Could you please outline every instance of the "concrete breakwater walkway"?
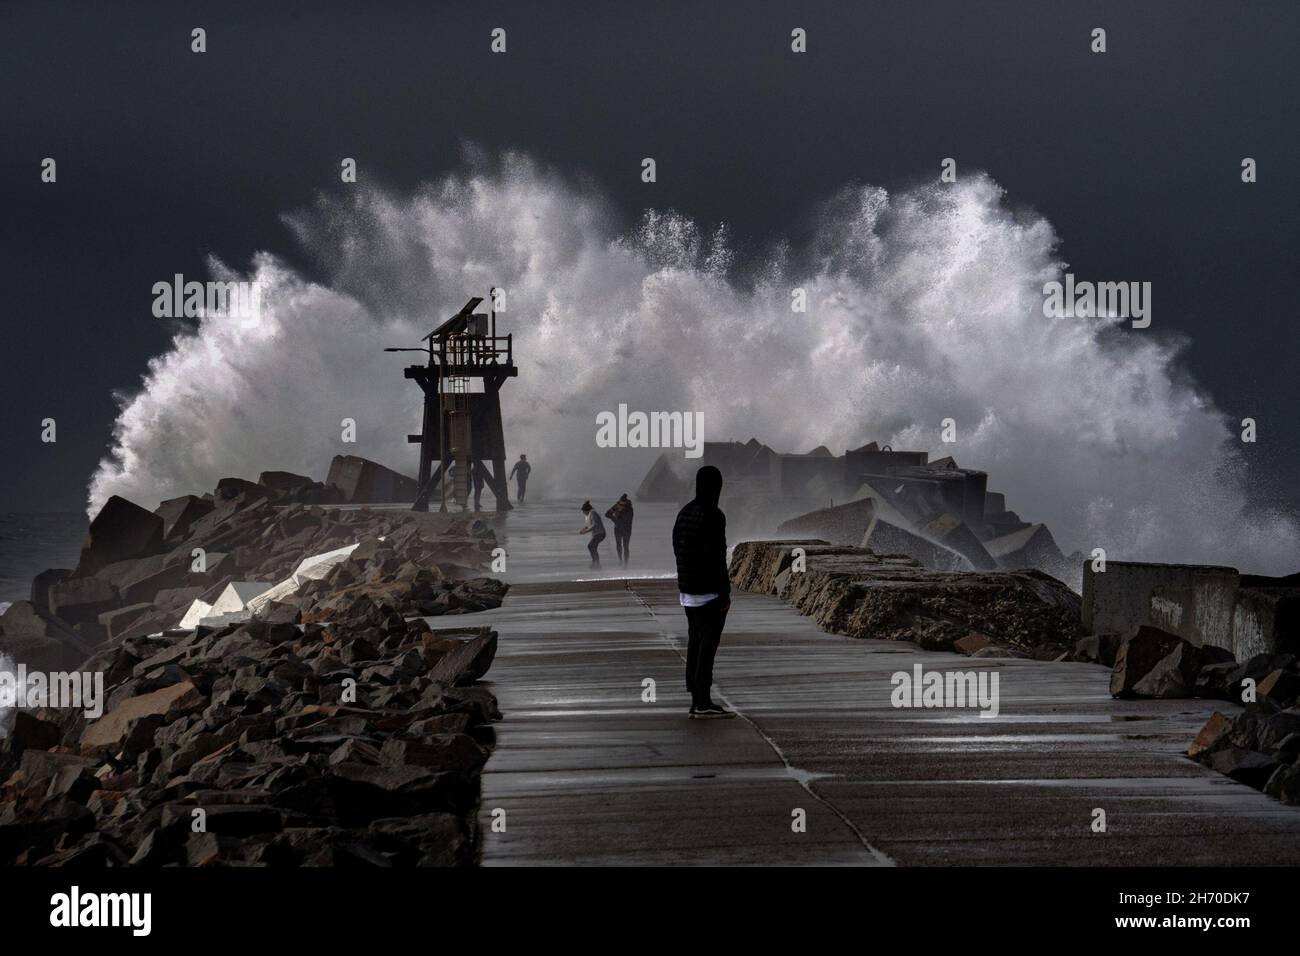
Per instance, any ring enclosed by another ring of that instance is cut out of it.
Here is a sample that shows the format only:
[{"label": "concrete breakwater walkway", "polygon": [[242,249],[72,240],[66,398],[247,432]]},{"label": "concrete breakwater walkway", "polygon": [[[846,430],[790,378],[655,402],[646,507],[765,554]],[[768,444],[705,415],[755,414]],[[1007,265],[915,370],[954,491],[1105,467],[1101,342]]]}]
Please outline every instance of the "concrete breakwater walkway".
[{"label": "concrete breakwater walkway", "polygon": [[[488,677],[505,717],[496,725],[497,745],[483,776],[483,864],[1146,865],[1282,865],[1300,860],[1300,813],[1181,756],[1218,701],[1119,701],[1109,698],[1104,667],[924,652],[907,643],[855,640],[827,634],[774,597],[737,592],[718,659],[715,688],[743,716],[731,721],[689,721],[682,677],[686,626],[671,579],[516,583],[501,608],[474,616],[500,631],[499,653]],[[894,708],[890,676],[919,664],[928,671],[997,669],[1001,713],[982,719],[976,710]],[[1105,832],[1094,831],[1098,809],[1105,812]],[[647,679],[654,680],[654,702],[644,700]]]}]

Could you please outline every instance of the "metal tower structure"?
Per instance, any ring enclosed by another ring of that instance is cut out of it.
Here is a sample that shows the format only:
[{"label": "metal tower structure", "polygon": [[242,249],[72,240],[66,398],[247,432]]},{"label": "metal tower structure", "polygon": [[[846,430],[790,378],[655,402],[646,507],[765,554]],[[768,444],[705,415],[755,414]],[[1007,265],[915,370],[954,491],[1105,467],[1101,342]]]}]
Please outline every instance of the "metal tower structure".
[{"label": "metal tower structure", "polygon": [[[465,510],[474,485],[486,485],[495,497],[497,511],[510,511],[505,468],[505,451],[499,391],[506,379],[517,376],[511,335],[497,336],[495,310],[483,314],[474,311],[484,300],[475,296],[456,314],[426,335],[427,348],[410,349],[392,348],[385,351],[424,351],[429,355],[427,364],[406,367],[404,377],[415,380],[425,393],[421,434],[408,435],[408,442],[420,444],[419,491],[412,510],[427,511],[432,494],[440,492],[440,511],[446,511],[448,493]],[[452,481],[445,480],[450,469]]]}]

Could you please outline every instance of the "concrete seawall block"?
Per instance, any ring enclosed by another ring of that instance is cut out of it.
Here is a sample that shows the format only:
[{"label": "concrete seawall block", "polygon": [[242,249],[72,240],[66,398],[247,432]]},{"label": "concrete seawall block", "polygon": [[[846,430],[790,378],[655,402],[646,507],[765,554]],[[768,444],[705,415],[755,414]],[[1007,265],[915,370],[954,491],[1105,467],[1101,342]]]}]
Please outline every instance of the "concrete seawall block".
[{"label": "concrete seawall block", "polygon": [[[1230,639],[1223,637],[1231,632],[1232,597],[1238,588],[1238,570],[1228,567],[1108,561],[1104,571],[1093,571],[1091,563],[1085,565],[1083,579],[1083,627],[1091,633],[1122,632],[1140,624],[1155,623],[1196,643],[1205,643],[1197,634],[1210,634],[1220,646],[1231,647]],[[1159,587],[1165,601],[1175,602],[1175,593],[1184,588],[1196,596],[1195,600],[1180,599],[1177,607],[1189,606],[1180,612],[1162,603],[1163,621],[1151,621],[1152,596]],[[1178,628],[1195,628],[1199,613],[1193,606],[1200,607],[1200,630],[1188,633]],[[1172,626],[1170,622],[1174,616],[1180,616],[1180,623]]]}]

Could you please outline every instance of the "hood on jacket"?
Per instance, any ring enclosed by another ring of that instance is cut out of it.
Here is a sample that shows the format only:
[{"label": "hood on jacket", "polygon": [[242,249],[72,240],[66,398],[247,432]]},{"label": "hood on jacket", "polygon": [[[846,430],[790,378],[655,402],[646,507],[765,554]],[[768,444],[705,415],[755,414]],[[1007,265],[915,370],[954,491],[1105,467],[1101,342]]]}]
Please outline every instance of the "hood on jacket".
[{"label": "hood on jacket", "polygon": [[695,500],[702,505],[717,507],[723,483],[723,478],[719,469],[711,465],[707,465],[698,469],[696,475],[696,489]]}]

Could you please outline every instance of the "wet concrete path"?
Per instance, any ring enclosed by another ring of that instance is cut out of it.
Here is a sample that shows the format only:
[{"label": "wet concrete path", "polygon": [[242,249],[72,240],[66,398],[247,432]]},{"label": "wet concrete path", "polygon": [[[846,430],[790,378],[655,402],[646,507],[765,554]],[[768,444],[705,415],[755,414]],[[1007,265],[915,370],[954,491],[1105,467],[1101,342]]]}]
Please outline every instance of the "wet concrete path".
[{"label": "wet concrete path", "polygon": [[[689,721],[682,677],[685,625],[671,579],[521,582],[499,609],[476,616],[499,630],[500,648],[489,678],[504,715],[483,781],[484,864],[1154,865],[1294,864],[1300,857],[1300,808],[1290,808],[1192,763],[1181,754],[1216,704],[1202,701],[1113,701],[1107,693],[1108,671],[1092,665],[967,658],[894,642],[853,640],[826,634],[774,597],[736,593],[715,673],[717,694],[744,716],[732,721]],[[991,720],[973,710],[893,708],[891,676],[918,663],[928,670],[997,670],[1002,712]],[[504,811],[505,832],[493,831],[494,811]],[[646,679],[655,681],[655,701],[643,701]],[[1094,832],[1097,809],[1105,811],[1106,832]],[[807,820],[803,833],[791,826],[799,810]]]}]

